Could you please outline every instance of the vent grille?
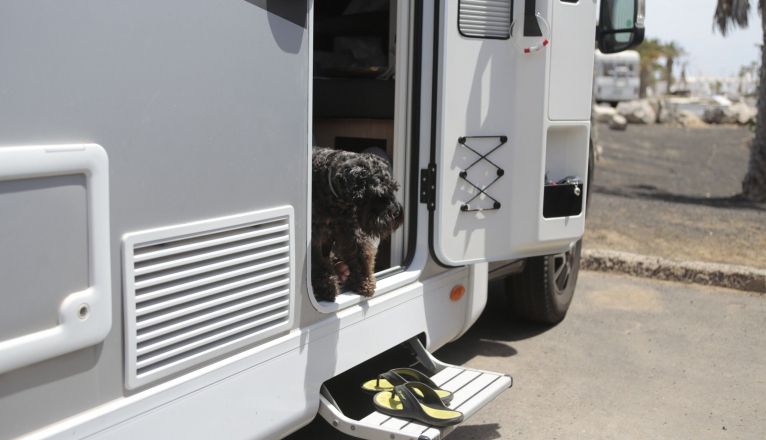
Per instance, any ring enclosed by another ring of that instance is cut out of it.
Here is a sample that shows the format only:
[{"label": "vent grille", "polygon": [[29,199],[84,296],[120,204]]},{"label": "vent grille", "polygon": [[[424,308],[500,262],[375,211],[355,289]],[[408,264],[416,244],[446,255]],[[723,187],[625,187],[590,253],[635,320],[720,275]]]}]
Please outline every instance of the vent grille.
[{"label": "vent grille", "polygon": [[511,29],[513,0],[459,0],[459,16],[458,25],[460,33],[466,37],[483,38],[506,39],[510,37]]},{"label": "vent grille", "polygon": [[135,388],[218,357],[289,328],[292,320],[293,265],[292,208],[259,212],[127,235],[125,239],[126,327],[126,382],[128,388]]}]

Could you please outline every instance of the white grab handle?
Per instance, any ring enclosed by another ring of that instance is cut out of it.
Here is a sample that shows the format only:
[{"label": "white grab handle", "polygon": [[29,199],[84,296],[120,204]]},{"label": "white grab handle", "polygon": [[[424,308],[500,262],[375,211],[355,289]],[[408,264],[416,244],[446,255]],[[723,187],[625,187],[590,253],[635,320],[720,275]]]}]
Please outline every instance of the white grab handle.
[{"label": "white grab handle", "polygon": [[[54,327],[0,341],[0,374],[102,342],[110,330],[112,322],[109,217],[109,199],[108,158],[106,152],[101,146],[92,144],[13,147],[0,148],[0,181],[28,179],[81,174],[86,177],[86,187],[88,211],[88,253],[89,287],[84,290],[71,293],[65,297],[58,309],[58,324]],[[14,292],[3,292],[6,296]]]}]

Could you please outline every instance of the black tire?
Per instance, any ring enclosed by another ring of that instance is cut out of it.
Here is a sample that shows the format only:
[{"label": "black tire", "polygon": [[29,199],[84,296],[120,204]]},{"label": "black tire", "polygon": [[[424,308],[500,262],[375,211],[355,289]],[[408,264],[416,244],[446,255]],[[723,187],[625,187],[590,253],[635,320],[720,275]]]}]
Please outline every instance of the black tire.
[{"label": "black tire", "polygon": [[568,251],[560,254],[527,259],[523,272],[509,277],[506,282],[507,296],[512,313],[517,317],[525,320],[552,325],[561,322],[566,315],[572,300],[576,286],[579,273],[581,248],[581,240],[572,245]]}]

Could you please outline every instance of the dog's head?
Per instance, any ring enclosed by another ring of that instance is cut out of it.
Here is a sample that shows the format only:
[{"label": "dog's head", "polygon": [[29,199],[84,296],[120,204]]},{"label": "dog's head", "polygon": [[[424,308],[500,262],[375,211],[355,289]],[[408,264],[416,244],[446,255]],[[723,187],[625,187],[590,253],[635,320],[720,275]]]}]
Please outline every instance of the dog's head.
[{"label": "dog's head", "polygon": [[372,236],[384,238],[400,226],[403,222],[404,213],[402,205],[396,200],[396,195],[399,185],[392,176],[389,165],[386,161],[375,155],[362,153],[344,162],[336,171],[335,177],[339,188],[343,188],[341,197],[355,206],[360,229],[365,233]]}]

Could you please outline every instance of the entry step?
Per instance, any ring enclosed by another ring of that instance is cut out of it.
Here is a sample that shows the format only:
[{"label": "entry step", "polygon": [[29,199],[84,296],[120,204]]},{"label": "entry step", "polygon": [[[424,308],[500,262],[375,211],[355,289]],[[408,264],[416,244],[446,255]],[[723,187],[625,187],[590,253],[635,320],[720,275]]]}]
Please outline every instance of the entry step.
[{"label": "entry step", "polygon": [[[420,363],[436,372],[431,378],[439,387],[453,393],[453,399],[447,407],[464,413],[464,422],[512,385],[512,378],[508,375],[455,366],[443,363],[434,358],[423,347],[418,340],[410,341]],[[331,395],[324,389],[322,394],[319,412],[326,421],[345,434],[364,439],[399,440],[437,440],[443,438],[456,428],[456,426],[438,428],[407,419],[396,418],[375,411],[358,421],[346,417],[335,403]]]}]

